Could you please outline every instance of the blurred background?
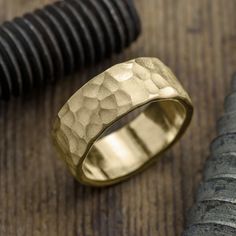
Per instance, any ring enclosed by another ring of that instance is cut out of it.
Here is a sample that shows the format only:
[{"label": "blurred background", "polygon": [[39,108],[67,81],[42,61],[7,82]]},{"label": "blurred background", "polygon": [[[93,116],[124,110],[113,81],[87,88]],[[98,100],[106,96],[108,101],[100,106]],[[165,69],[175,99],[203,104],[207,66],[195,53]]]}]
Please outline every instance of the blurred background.
[{"label": "blurred background", "polygon": [[[236,70],[236,2],[232,0],[225,1],[221,0],[134,0],[140,15],[142,24],[142,33],[138,41],[120,55],[116,55],[102,63],[84,69],[53,86],[35,92],[26,98],[11,99],[8,103],[0,102],[0,235],[26,235],[35,236],[41,235],[118,236],[180,236],[186,221],[186,214],[193,202],[195,192],[201,179],[201,173],[204,163],[208,156],[208,149],[210,142],[215,135],[215,123],[223,111],[223,98],[229,90],[231,76]],[[118,185],[104,189],[93,189],[82,186],[73,179],[62,162],[58,160],[51,141],[50,132],[53,121],[59,109],[74,92],[87,80],[112,65],[138,56],[151,56],[158,57],[173,70],[191,96],[195,107],[195,112],[192,124],[183,138],[161,159],[144,172]],[[53,1],[47,0],[0,0],[0,18],[1,22],[5,21]]]}]

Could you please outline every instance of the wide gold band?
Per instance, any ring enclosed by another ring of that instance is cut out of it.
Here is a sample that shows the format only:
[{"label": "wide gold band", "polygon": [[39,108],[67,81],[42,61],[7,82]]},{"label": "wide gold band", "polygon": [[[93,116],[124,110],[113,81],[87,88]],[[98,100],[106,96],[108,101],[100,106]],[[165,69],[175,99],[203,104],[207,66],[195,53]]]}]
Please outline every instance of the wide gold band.
[{"label": "wide gold band", "polygon": [[[94,78],[88,82],[72,96],[60,111],[56,120],[53,131],[53,137],[64,161],[66,162],[75,178],[84,184],[96,186],[106,186],[120,181],[141,170],[164,151],[168,148],[183,134],[190,122],[193,110],[191,100],[176,78],[169,69],[162,62],[155,58],[139,58],[120,64],[114,66]],[[126,114],[131,114],[132,118],[128,123]],[[119,128],[125,120],[126,124]]]}]

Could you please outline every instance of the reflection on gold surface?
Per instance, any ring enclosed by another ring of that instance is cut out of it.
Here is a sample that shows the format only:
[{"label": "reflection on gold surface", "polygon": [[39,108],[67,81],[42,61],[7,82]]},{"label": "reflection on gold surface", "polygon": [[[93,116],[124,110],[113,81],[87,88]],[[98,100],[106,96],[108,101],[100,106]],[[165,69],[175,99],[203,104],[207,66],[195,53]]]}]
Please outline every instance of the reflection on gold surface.
[{"label": "reflection on gold surface", "polygon": [[104,180],[117,178],[134,171],[139,168],[150,159],[162,150],[167,148],[167,147],[174,139],[177,135],[185,119],[186,113],[184,106],[176,101],[171,100],[169,101],[165,101],[153,103],[147,107],[145,111],[128,124],[116,131],[104,137],[95,143],[84,162],[84,172],[87,178],[95,180]]}]

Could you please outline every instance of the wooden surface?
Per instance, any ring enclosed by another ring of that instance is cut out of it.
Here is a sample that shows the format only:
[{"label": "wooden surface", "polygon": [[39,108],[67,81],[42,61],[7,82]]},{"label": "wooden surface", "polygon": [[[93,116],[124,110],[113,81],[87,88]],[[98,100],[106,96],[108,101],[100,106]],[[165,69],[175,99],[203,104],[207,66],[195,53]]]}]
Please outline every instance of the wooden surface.
[{"label": "wooden surface", "polygon": [[[186,214],[194,199],[194,193],[201,178],[201,172],[208,153],[208,146],[215,133],[215,122],[222,112],[224,94],[229,90],[231,74],[236,70],[236,0],[135,0],[143,22],[143,32],[138,42],[122,54],[92,68],[89,68],[45,91],[38,91],[27,99],[21,99],[13,100],[7,104],[0,103],[0,236],[18,235],[23,236],[52,236],[56,235],[65,236],[75,235],[84,236],[173,236],[181,235],[186,219]],[[98,189],[86,188],[75,182],[66,169],[64,165],[57,157],[51,144],[50,133],[52,122],[58,110],[69,97],[89,78],[115,63],[138,56],[153,56],[158,57],[171,67],[187,89],[191,95],[195,106],[195,115],[191,126],[186,134],[177,145],[160,160],[143,173],[119,185],[104,189]],[[46,3],[46,0],[0,0],[0,16],[1,22]]]}]

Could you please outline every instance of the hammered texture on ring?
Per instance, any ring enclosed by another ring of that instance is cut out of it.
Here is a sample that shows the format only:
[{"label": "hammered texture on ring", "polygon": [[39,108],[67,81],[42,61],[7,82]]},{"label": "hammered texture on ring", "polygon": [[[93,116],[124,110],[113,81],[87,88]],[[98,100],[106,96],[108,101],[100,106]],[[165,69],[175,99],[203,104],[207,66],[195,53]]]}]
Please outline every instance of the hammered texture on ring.
[{"label": "hammered texture on ring", "polygon": [[190,98],[173,74],[161,61],[155,58],[139,58],[120,64],[116,65],[89,81],[70,98],[60,111],[56,120],[53,131],[53,135],[55,143],[59,150],[63,159],[67,164],[75,177],[80,180],[80,172],[83,172],[82,164],[93,144],[109,126],[123,116],[136,108],[155,100],[175,99],[180,98],[187,108],[185,120],[187,120],[185,126],[187,126],[190,121],[192,113],[192,106]]}]

